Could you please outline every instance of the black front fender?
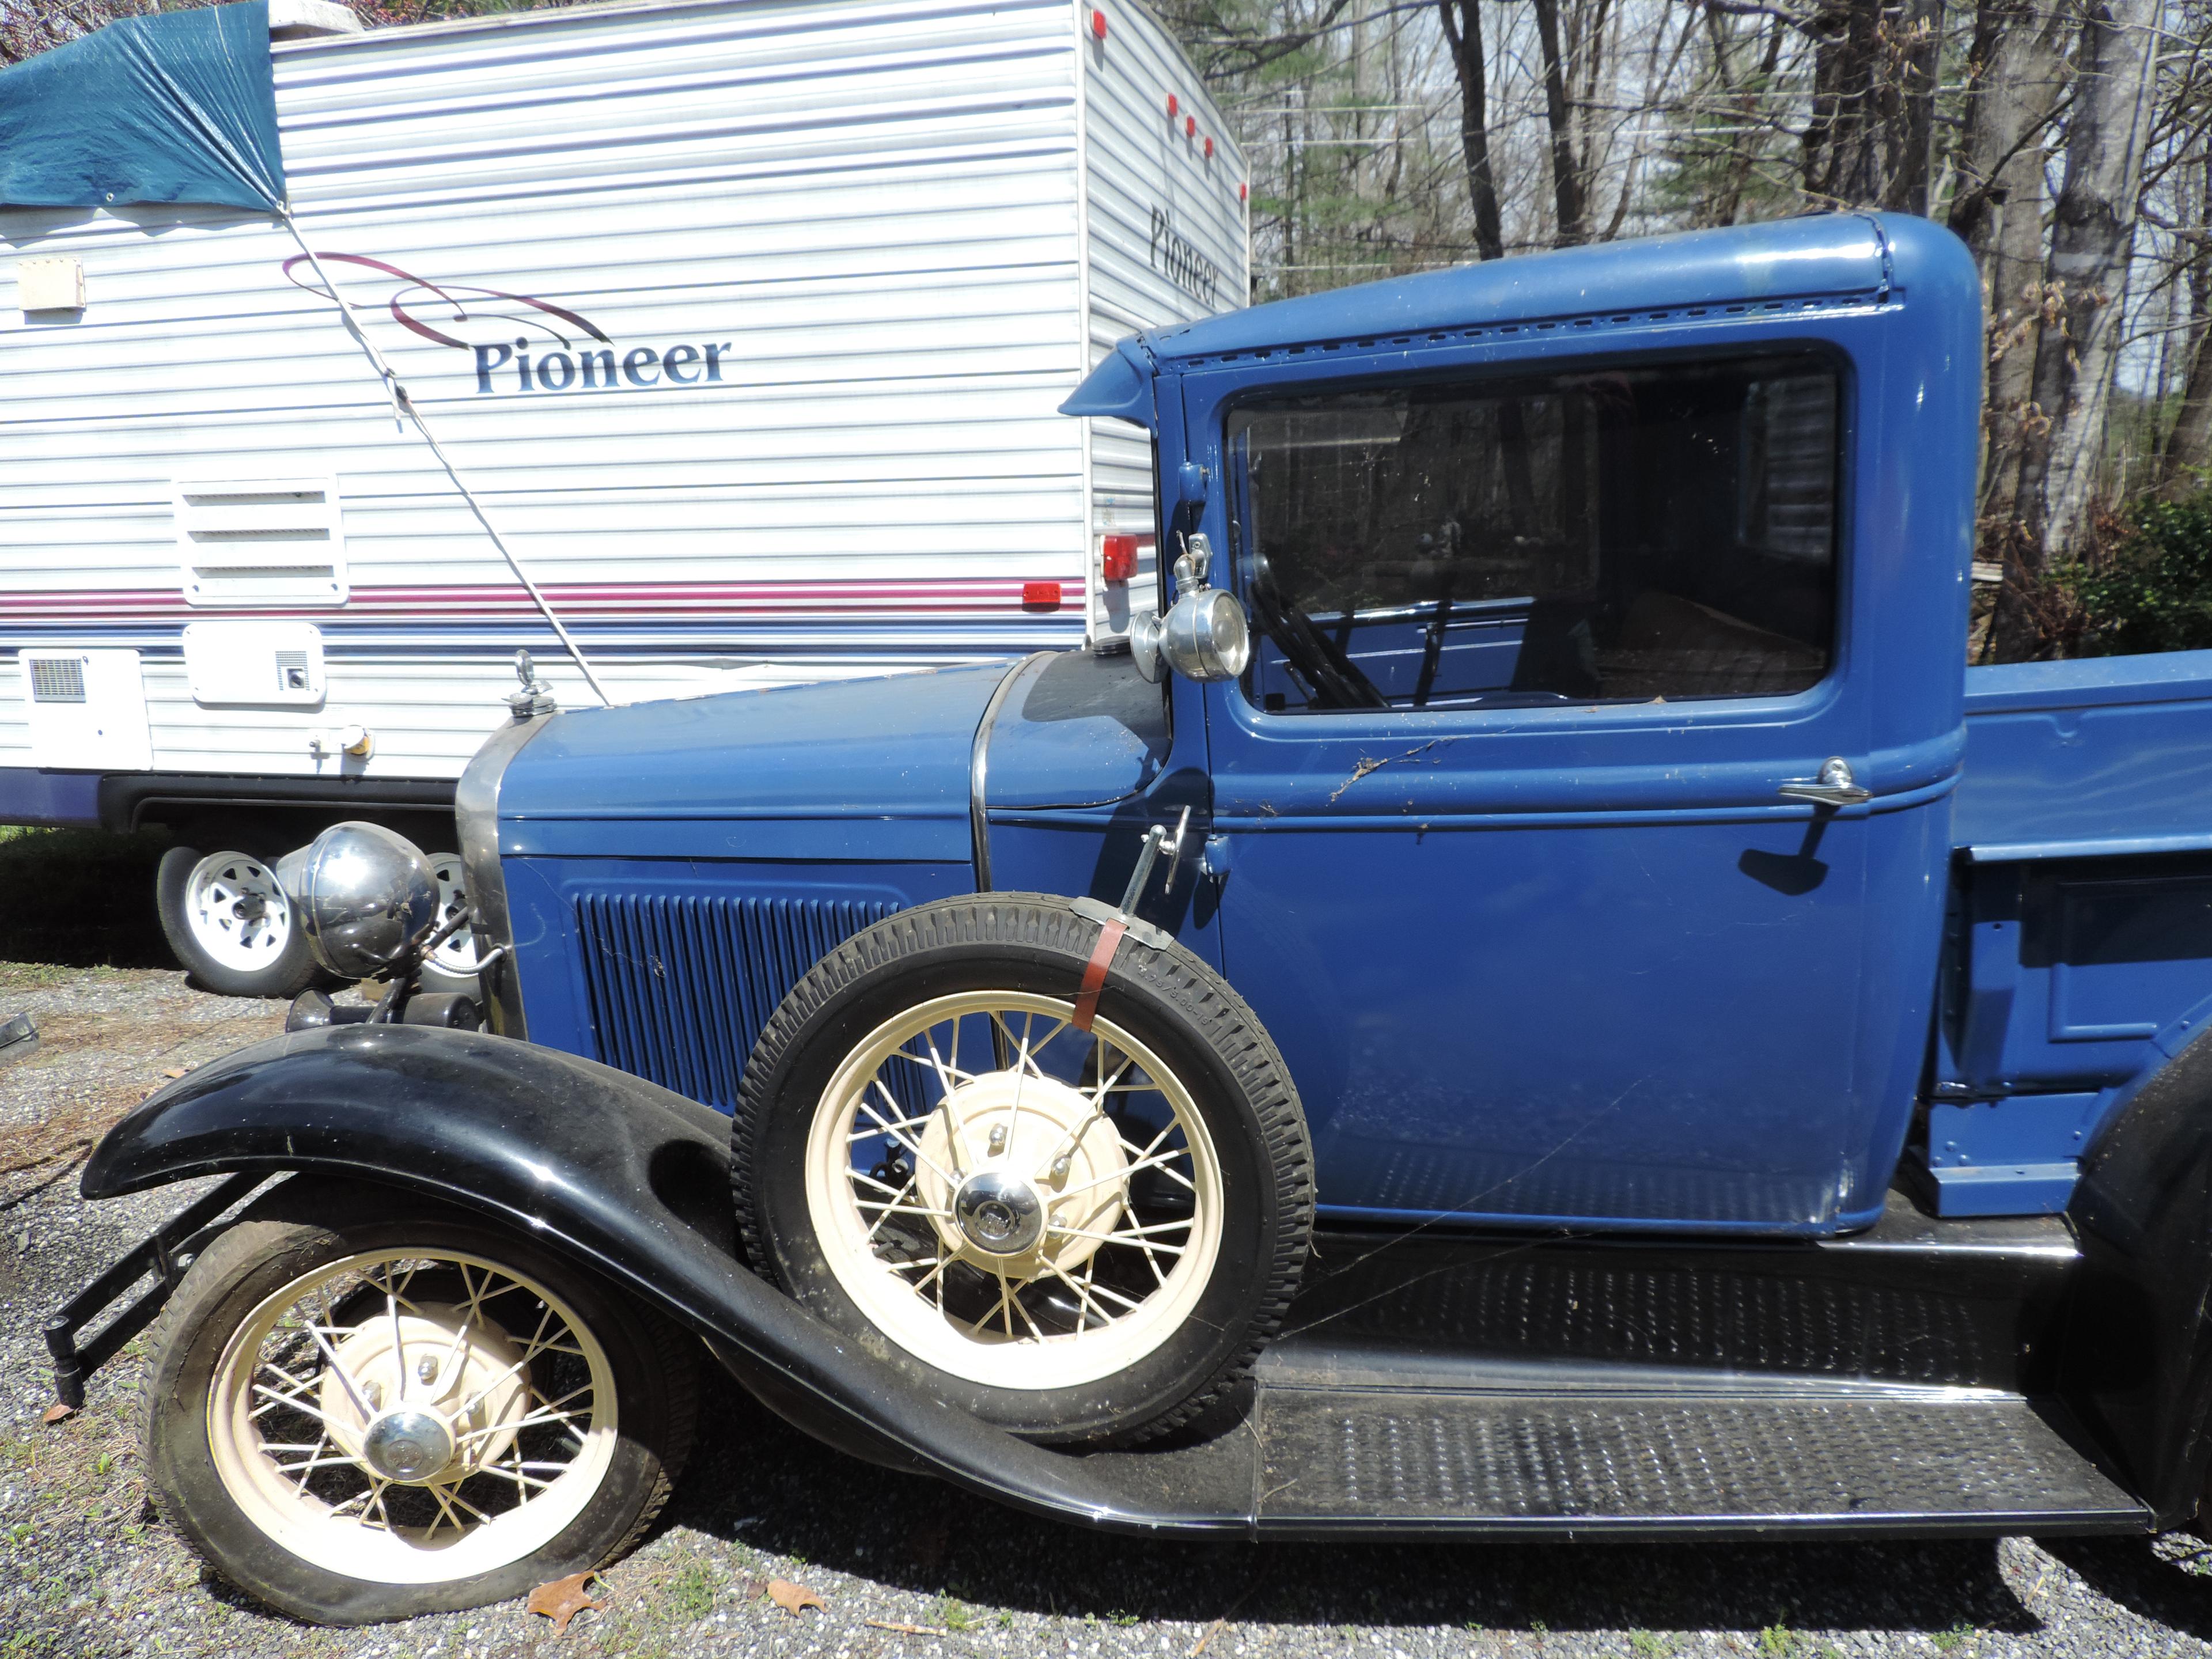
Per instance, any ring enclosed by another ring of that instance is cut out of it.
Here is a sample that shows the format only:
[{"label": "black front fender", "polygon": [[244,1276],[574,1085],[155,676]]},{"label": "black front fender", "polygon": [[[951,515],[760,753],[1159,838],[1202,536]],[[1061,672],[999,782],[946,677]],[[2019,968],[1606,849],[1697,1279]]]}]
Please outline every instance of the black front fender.
[{"label": "black front fender", "polygon": [[561,1249],[698,1334],[766,1403],[810,1431],[862,1455],[899,1462],[1041,1514],[1123,1529],[1223,1534],[1251,1526],[1249,1509],[1179,1502],[1149,1482],[1133,1488],[1120,1459],[1064,1455],[1032,1446],[926,1395],[756,1276],[732,1254],[726,1120],[713,1111],[630,1075],[556,1051],[494,1036],[422,1027],[353,1025],[287,1035],[233,1054],[163,1089],[110,1131],[82,1177],[84,1196],[98,1200],[228,1170],[308,1171],[374,1182],[459,1202]]}]

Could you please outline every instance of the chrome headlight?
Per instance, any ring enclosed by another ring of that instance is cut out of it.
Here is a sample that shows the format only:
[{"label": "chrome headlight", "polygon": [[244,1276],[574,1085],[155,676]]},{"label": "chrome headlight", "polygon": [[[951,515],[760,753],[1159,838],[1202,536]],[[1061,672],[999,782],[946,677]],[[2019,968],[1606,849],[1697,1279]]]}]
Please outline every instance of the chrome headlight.
[{"label": "chrome headlight", "polygon": [[349,979],[365,979],[391,969],[436,921],[439,890],[425,855],[404,838],[379,825],[349,821],[324,830],[306,850],[295,890],[303,928],[313,957],[330,972]]}]

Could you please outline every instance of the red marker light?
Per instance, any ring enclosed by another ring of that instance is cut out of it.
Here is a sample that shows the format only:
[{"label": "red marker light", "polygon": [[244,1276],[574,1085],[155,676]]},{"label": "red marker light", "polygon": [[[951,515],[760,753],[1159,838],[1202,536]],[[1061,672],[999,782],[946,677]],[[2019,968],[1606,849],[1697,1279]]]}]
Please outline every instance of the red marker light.
[{"label": "red marker light", "polygon": [[1106,582],[1124,583],[1133,580],[1137,572],[1138,538],[1132,534],[1109,534],[1103,538],[1103,578]]},{"label": "red marker light", "polygon": [[1176,116],[1179,111],[1179,102],[1176,95],[1171,93],[1167,95],[1167,114],[1171,120]]},{"label": "red marker light", "polygon": [[1062,584],[1055,580],[1031,580],[1024,582],[1022,591],[1022,605],[1024,609],[1057,610],[1062,601]]},{"label": "red marker light", "polygon": [[1091,32],[1096,40],[1103,41],[1108,36],[1108,23],[1103,11],[1094,9],[1091,13]]},{"label": "red marker light", "polygon": [[1212,139],[1209,137],[1205,140],[1203,152],[1206,157],[1210,159],[1215,151]]},{"label": "red marker light", "polygon": [[1195,121],[1194,117],[1187,117],[1185,125],[1186,137],[1195,136]]},{"label": "red marker light", "polygon": [[1249,184],[1240,181],[1239,189],[1239,201],[1243,202],[1249,199]]}]

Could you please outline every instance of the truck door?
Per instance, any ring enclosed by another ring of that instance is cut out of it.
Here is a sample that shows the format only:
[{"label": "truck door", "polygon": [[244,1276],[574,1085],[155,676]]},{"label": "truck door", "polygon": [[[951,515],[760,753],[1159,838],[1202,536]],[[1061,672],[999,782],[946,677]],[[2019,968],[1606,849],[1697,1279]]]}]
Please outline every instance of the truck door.
[{"label": "truck door", "polygon": [[[1645,351],[1341,355],[1309,369],[1193,373],[1182,380],[1188,446],[1212,470],[1203,524],[1259,637],[1243,678],[1201,689],[1215,788],[1212,860],[1228,972],[1285,1049],[1312,1121],[1325,1214],[1827,1231],[1878,1214],[1917,1085],[1933,983],[1958,713],[1929,708],[1928,739],[1899,745],[1884,711],[1879,609],[1912,603],[1914,572],[1946,572],[1920,599],[1948,616],[1962,545],[1913,562],[1901,497],[1866,510],[1877,466],[1910,469],[1912,442],[1881,410],[1879,313],[1790,333],[1714,331],[1711,344]],[[1834,804],[1783,793],[1823,777]]]}]

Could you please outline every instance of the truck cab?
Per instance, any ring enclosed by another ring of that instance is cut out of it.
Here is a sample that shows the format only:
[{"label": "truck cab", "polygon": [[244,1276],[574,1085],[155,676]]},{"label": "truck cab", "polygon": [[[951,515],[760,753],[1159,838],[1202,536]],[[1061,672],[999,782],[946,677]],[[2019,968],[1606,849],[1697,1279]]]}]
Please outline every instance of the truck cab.
[{"label": "truck cab", "polygon": [[[1462,268],[1156,331],[1122,343],[1064,407],[1146,428],[1160,457],[1162,612],[1175,550],[1202,538],[1255,641],[1235,678],[1146,683],[1131,656],[1030,658],[1007,678],[992,669],[562,717],[506,770],[497,831],[506,886],[533,906],[515,961],[528,1032],[732,1108],[743,1059],[775,1002],[839,932],[905,904],[989,888],[1118,897],[1144,824],[1193,811],[1175,877],[1143,911],[1224,975],[1281,1045],[1312,1127],[1324,1217],[1778,1233],[1848,1232],[1879,1218],[1923,1092],[1966,736],[1963,668],[1980,349],[1978,289],[1963,247],[1923,220],[1845,215]],[[623,931],[683,904],[781,907],[821,929],[773,972],[747,947],[757,994],[708,1013],[705,958],[654,978]],[[1808,799],[1824,775],[1845,778],[1844,799]]]}]

